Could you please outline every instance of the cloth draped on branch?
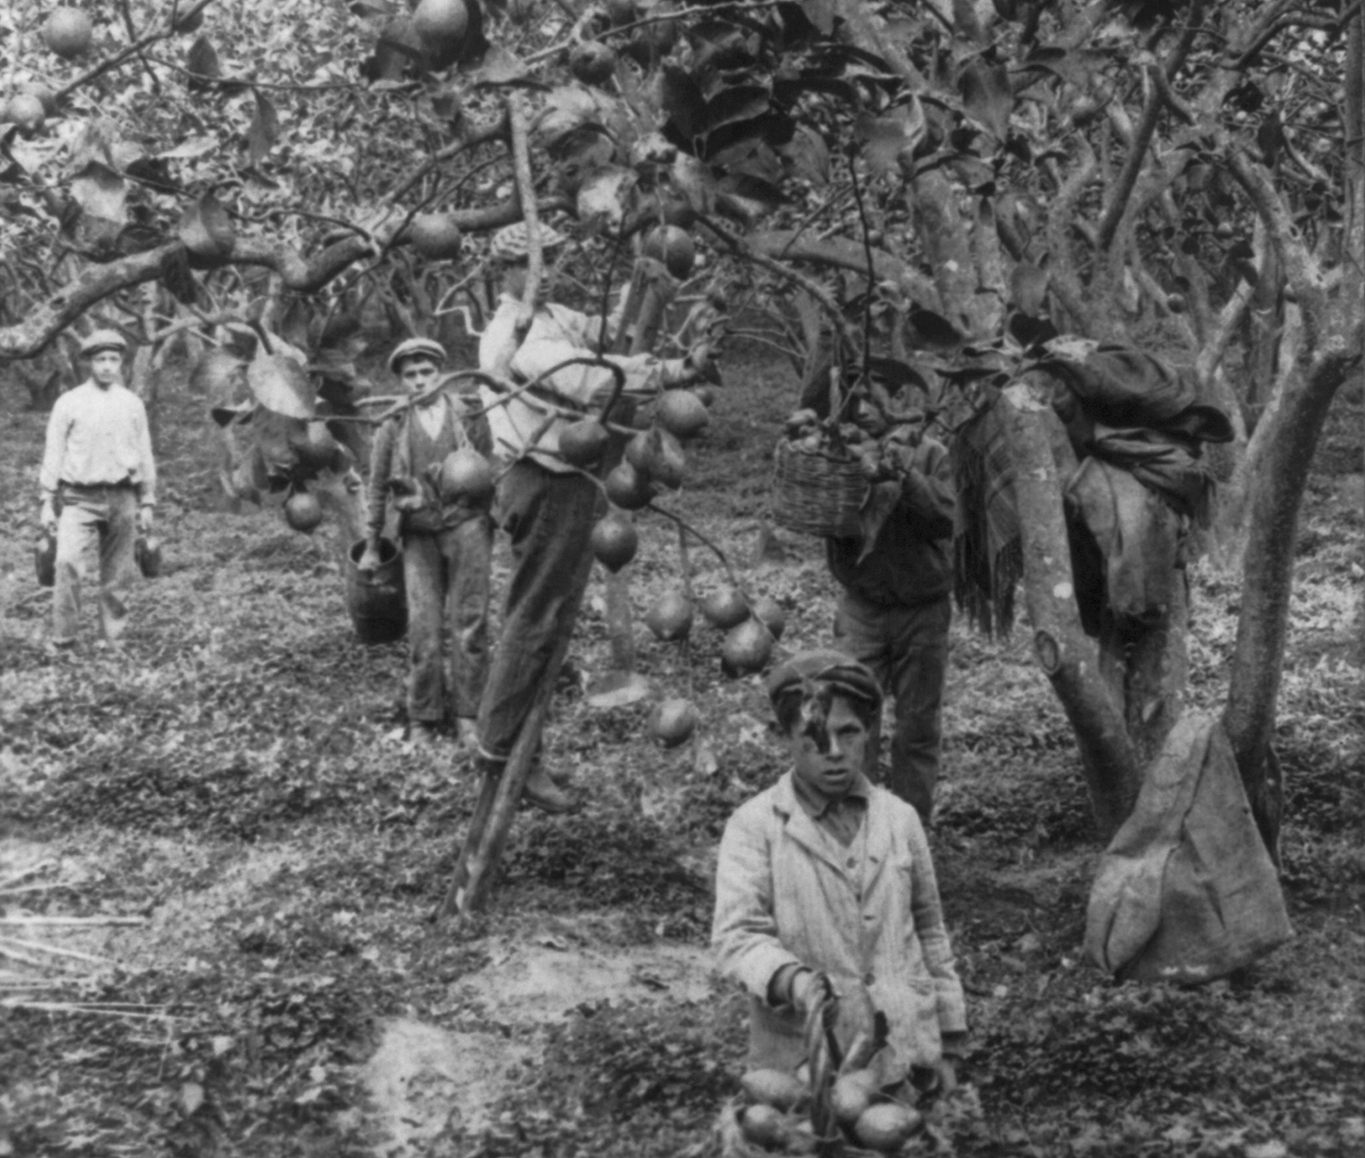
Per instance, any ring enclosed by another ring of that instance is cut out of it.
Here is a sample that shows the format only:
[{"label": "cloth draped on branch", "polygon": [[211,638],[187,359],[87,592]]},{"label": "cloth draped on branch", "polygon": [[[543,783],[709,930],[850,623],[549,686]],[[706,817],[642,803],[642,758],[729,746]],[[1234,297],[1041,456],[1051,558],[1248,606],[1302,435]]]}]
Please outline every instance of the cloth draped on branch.
[{"label": "cloth draped on branch", "polygon": [[[1199,401],[1191,377],[1142,352],[1121,346],[1100,346],[1083,360],[1051,358],[1035,366],[1054,380],[1053,405],[1081,467],[1067,484],[1068,518],[1084,629],[1096,635],[1104,604],[1128,621],[1148,621],[1168,606],[1172,570],[1182,565],[1182,519],[1207,525],[1216,479],[1202,457],[1202,443],[1232,438],[1231,424],[1220,409]],[[1013,491],[1015,464],[998,402],[975,415],[960,429],[954,448],[954,470],[958,493],[958,535],[955,545],[954,597],[969,620],[986,634],[1007,633],[1013,624],[1015,587],[1023,571],[1020,532]],[[1177,519],[1173,520],[1146,499],[1148,494],[1157,496]]]}]

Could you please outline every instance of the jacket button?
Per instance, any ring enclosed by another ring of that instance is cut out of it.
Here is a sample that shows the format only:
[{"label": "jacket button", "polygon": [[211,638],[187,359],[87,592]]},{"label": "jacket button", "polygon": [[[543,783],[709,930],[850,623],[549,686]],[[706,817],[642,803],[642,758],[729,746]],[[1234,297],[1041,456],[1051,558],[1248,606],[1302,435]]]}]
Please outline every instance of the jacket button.
[{"label": "jacket button", "polygon": [[875,975],[871,972],[867,972],[863,978],[863,984],[866,986],[871,986],[875,981]]},{"label": "jacket button", "polygon": [[846,867],[850,870],[856,868],[856,860],[853,858],[849,858],[846,863]]}]

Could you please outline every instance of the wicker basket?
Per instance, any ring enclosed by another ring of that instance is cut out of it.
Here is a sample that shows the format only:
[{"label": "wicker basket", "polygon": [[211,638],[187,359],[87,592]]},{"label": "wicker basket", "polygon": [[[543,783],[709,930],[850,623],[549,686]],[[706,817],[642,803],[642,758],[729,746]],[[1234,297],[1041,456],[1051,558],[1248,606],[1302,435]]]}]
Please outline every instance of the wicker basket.
[{"label": "wicker basket", "polygon": [[893,1154],[858,1146],[835,1120],[830,1098],[836,1075],[833,1068],[832,1037],[838,999],[832,995],[816,1002],[807,1015],[805,1034],[811,1091],[809,1103],[790,1117],[806,1117],[808,1131],[801,1140],[784,1149],[766,1148],[746,1139],[739,1120],[746,1104],[742,1097],[731,1099],[723,1106],[715,1128],[715,1149],[722,1158],[793,1158],[813,1154],[821,1158],[906,1158],[925,1153],[923,1139],[913,1138]]},{"label": "wicker basket", "polygon": [[829,448],[818,450],[806,448],[784,438],[777,445],[775,455],[775,473],[772,496],[772,515],[778,525],[795,532],[824,537],[855,537],[860,531],[859,513],[868,494],[869,484],[859,461],[843,452]]}]

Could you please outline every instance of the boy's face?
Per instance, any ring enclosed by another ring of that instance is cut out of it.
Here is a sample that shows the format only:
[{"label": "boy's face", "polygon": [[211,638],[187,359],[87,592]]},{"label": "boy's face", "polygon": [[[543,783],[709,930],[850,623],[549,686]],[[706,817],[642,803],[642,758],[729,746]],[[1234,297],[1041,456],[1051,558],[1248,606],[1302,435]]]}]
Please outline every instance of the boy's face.
[{"label": "boy's face", "polygon": [[122,373],[122,355],[116,350],[100,350],[90,357],[90,368],[93,379],[99,386],[108,386],[120,381]]},{"label": "boy's face", "polygon": [[828,797],[841,798],[851,789],[859,773],[864,771],[870,732],[847,697],[835,694],[821,722],[821,712],[803,713],[794,724],[788,736],[796,777]]},{"label": "boy's face", "polygon": [[439,367],[434,360],[423,356],[403,358],[399,368],[400,379],[407,390],[413,393],[421,393],[433,385],[439,373]]},{"label": "boy's face", "polygon": [[[560,252],[558,247],[543,250],[542,256],[543,266],[535,304],[538,307],[544,305],[550,299],[558,281]],[[523,297],[528,274],[528,264],[523,261],[504,266],[503,291],[516,298]]]}]

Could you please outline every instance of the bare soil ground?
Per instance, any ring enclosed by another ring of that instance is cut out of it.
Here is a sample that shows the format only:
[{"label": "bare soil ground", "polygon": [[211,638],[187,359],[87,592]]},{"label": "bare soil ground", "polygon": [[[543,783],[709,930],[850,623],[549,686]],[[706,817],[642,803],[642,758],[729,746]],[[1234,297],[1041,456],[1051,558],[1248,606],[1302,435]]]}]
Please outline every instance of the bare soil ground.
[{"label": "bare soil ground", "polygon": [[[401,648],[361,648],[346,621],[331,527],[312,540],[287,530],[276,509],[227,514],[216,492],[214,446],[201,401],[169,389],[161,426],[166,574],[135,592],[133,631],[120,653],[85,642],[73,658],[47,648],[49,596],[31,578],[37,467],[44,421],[9,383],[0,394],[0,889],[0,912],[89,923],[0,925],[0,1154],[672,1156],[707,1152],[718,1107],[736,1090],[744,1032],[742,1000],[711,976],[707,940],[715,843],[728,812],[781,771],[759,681],[721,678],[716,634],[700,627],[686,649],[639,636],[639,666],[658,694],[692,695],[705,717],[699,745],[662,753],[644,735],[649,702],[595,709],[586,692],[609,665],[601,588],[593,589],[548,736],[548,751],[592,802],[572,818],[519,815],[490,910],[460,927],[429,924],[476,788],[468,767],[402,742]],[[1098,856],[1069,729],[1021,640],[988,641],[955,627],[942,794],[933,837],[947,911],[969,997],[974,1042],[965,1072],[984,1109],[949,1144],[962,1155],[1347,1155],[1365,1152],[1365,712],[1362,696],[1362,424],[1358,394],[1339,403],[1301,521],[1299,574],[1277,736],[1290,793],[1284,876],[1297,938],[1243,974],[1197,990],[1116,985],[1080,955],[1087,888]],[[769,484],[768,455],[792,387],[758,356],[735,368],[681,496],[668,501],[744,568],[744,582],[786,608],[790,649],[828,641],[833,594],[816,542],[781,535],[769,559],[752,559]],[[1237,581],[1205,564],[1197,570],[1191,692],[1196,708],[1219,706],[1238,605]],[[646,515],[634,581],[638,608],[679,581],[676,530]],[[701,591],[722,581],[717,561],[694,542],[691,553]]]}]

